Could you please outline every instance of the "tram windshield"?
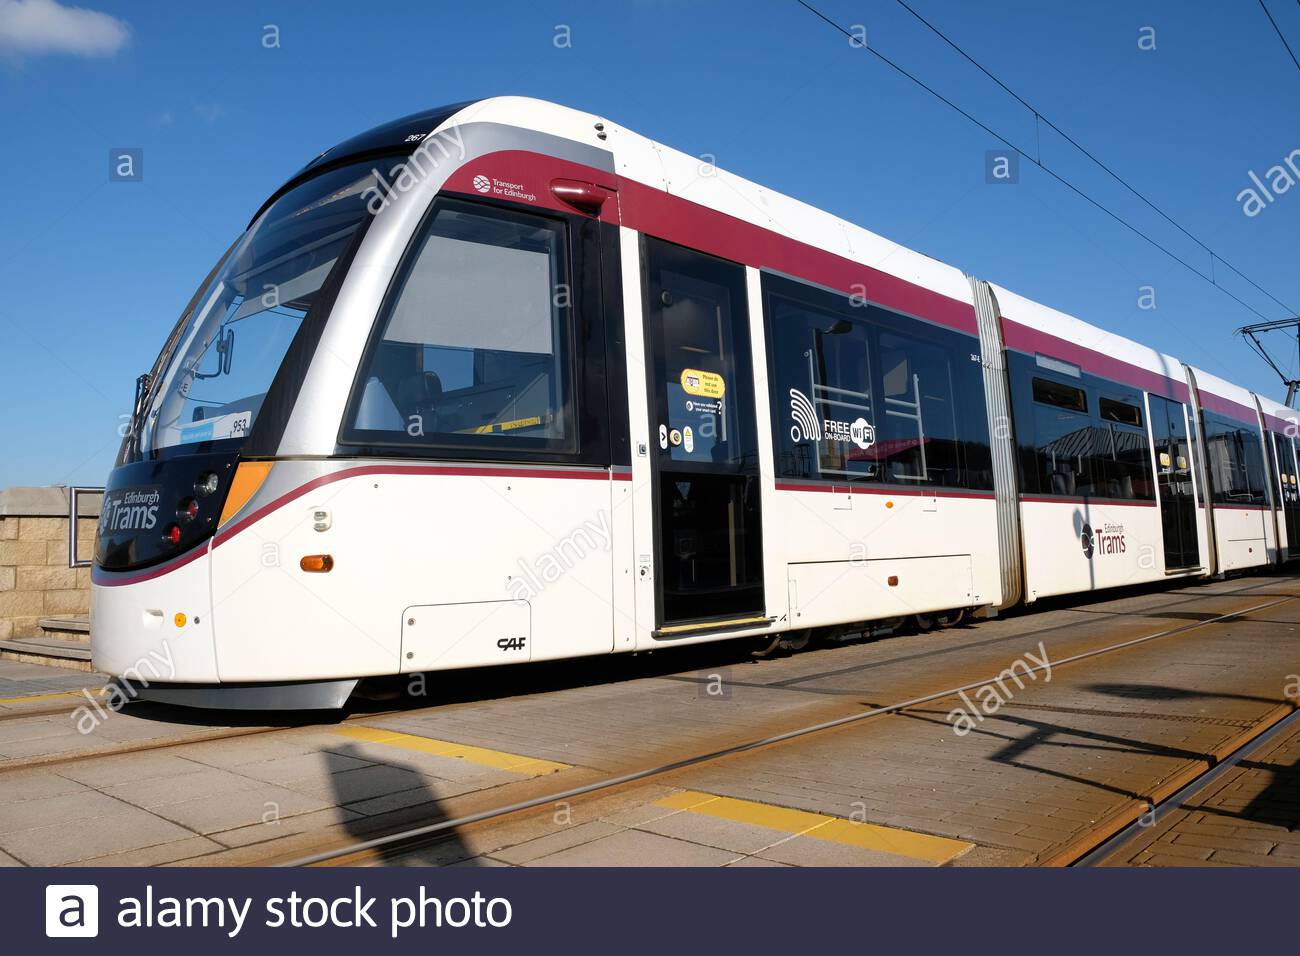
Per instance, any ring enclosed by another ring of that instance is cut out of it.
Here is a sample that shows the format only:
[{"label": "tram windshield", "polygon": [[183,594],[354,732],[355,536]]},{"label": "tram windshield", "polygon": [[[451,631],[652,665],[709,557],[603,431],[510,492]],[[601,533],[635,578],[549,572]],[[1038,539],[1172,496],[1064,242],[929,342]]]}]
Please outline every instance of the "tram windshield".
[{"label": "tram windshield", "polygon": [[165,370],[143,419],[141,434],[141,452],[204,442],[246,438],[290,344],[345,249],[367,217],[367,204],[376,194],[376,169],[372,162],[346,166],[314,178],[292,189],[273,203],[240,240],[207,289],[199,297],[187,326],[174,341],[173,354],[162,361]]}]

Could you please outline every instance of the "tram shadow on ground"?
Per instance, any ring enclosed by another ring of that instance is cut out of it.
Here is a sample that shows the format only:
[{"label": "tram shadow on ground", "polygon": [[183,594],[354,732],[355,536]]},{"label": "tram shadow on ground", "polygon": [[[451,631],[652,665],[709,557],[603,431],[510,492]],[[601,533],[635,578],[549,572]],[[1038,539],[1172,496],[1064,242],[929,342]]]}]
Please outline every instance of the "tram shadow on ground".
[{"label": "tram shadow on ground", "polygon": [[[418,767],[397,761],[377,759],[372,753],[352,744],[346,744],[321,755],[328,766],[331,755],[362,763],[358,769],[328,773],[335,804],[343,815],[342,826],[355,842],[363,843],[407,827],[429,827],[447,822],[449,818],[439,799]],[[467,863],[474,855],[455,828],[448,828],[415,843],[403,839],[400,845],[381,845],[369,850],[374,865],[444,866]],[[378,814],[362,815],[347,808],[374,798],[376,777],[386,789],[410,782],[411,788],[390,793],[402,804],[400,809]]]}]

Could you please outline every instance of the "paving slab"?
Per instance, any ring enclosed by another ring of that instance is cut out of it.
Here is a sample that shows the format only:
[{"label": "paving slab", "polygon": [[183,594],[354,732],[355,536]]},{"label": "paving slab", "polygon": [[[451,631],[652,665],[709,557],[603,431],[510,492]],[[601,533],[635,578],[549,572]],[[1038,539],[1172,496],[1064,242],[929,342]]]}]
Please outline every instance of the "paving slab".
[{"label": "paving slab", "polygon": [[223,845],[208,838],[195,836],[143,848],[112,853],[102,856],[79,861],[79,865],[90,867],[144,867],[161,866],[175,862],[192,860],[223,849]]},{"label": "paving slab", "polygon": [[296,815],[333,808],[327,801],[312,798],[292,790],[268,785],[244,792],[235,790],[193,798],[179,802],[169,802],[154,807],[154,812],[160,817],[180,825],[192,832],[207,835],[219,834],[224,831],[285,819]]},{"label": "paving slab", "polygon": [[79,817],[58,818],[57,823],[0,834],[0,849],[32,866],[57,866],[81,862],[112,854],[191,839],[193,832],[139,809],[120,804],[118,811],[93,818],[92,825],[69,826],[68,819],[84,820]]},{"label": "paving slab", "polygon": [[[18,711],[38,703],[57,703],[53,700],[38,700],[34,698],[49,698],[57,694],[75,694],[84,689],[95,691],[101,688],[108,679],[107,675],[61,667],[40,665],[0,659],[0,713]],[[60,701],[65,700],[75,703],[72,697],[64,698],[60,697]]]},{"label": "paving slab", "polygon": [[566,848],[530,861],[528,866],[595,866],[599,867],[722,866],[738,858],[735,853],[637,830],[622,830],[576,846]]},{"label": "paving slab", "polygon": [[303,833],[321,830],[352,821],[362,819],[362,815],[346,808],[331,807],[323,810],[301,813],[287,817],[271,818],[248,825],[224,830],[211,834],[210,838],[225,848],[238,848],[271,841]]},{"label": "paving slab", "polygon": [[77,781],[46,771],[19,771],[11,773],[0,779],[0,808],[30,800],[40,800],[88,790],[86,786]]},{"label": "paving slab", "polygon": [[129,809],[127,804],[94,790],[84,788],[76,792],[47,797],[0,803],[0,838],[15,832],[54,825],[66,825],[67,820],[92,821],[122,813]]},{"label": "paving slab", "polygon": [[100,789],[117,785],[197,773],[208,768],[203,764],[168,752],[143,752],[98,758],[93,760],[59,765],[55,771],[56,776]]},{"label": "paving slab", "polygon": [[1300,728],[1296,728],[1251,754],[1203,792],[1193,794],[1182,807],[1157,816],[1154,827],[1114,855],[1106,865],[1161,867],[1182,865],[1189,860],[1206,865],[1257,866],[1300,866]]},{"label": "paving slab", "polygon": [[514,865],[523,865],[546,856],[600,839],[621,832],[624,828],[599,820],[562,828],[557,832],[505,848],[493,851],[492,856],[498,861]]},{"label": "paving slab", "polygon": [[701,816],[683,810],[637,824],[636,829],[692,843],[715,847],[737,854],[751,855],[782,841],[793,839],[790,834],[750,824]]},{"label": "paving slab", "polygon": [[922,861],[878,851],[869,850],[816,840],[808,837],[793,837],[758,852],[757,856],[764,859],[799,867],[920,867],[928,865]]}]

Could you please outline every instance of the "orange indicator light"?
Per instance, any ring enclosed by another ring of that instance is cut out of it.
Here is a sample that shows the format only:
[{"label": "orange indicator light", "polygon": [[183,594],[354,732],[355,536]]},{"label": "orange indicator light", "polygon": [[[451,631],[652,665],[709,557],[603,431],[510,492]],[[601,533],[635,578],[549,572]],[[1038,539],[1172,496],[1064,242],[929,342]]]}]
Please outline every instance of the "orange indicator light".
[{"label": "orange indicator light", "polygon": [[187,620],[186,615],[183,613],[177,612],[174,617],[174,623],[177,628],[181,628],[185,627]]},{"label": "orange indicator light", "polygon": [[312,555],[304,556],[300,561],[300,567],[303,571],[311,573],[326,573],[332,570],[334,563],[332,556],[327,554],[322,555]]}]

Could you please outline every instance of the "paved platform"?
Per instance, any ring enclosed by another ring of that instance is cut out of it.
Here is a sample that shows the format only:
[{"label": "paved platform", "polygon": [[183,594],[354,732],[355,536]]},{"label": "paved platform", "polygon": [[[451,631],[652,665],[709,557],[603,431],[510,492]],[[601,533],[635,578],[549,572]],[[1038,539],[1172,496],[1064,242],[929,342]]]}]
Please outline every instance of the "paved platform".
[{"label": "paved platform", "polygon": [[1292,867],[1300,865],[1300,728],[1261,749],[1175,811],[1153,814],[1147,832],[1115,854],[1105,866],[1185,867],[1190,866],[1277,866]]},{"label": "paved platform", "polygon": [[[843,645],[755,663],[737,646],[719,645],[671,654],[431,676],[426,700],[395,714],[355,714],[340,723],[256,724],[266,716],[243,717],[133,705],[82,735],[67,714],[0,715],[0,864],[234,864],[290,859],[401,827],[445,820],[990,677],[1032,653],[1055,661],[1300,595],[1300,578],[1275,576],[1123,594],[1090,605],[1062,606],[942,632]],[[377,855],[375,863],[482,865],[1017,865],[1053,860],[1083,837],[1249,730],[1285,701],[1285,676],[1296,668],[1299,600],[1063,667],[1046,679],[1027,680],[961,737],[952,730],[956,698],[745,754],[520,817],[469,827],[428,850]]]},{"label": "paved platform", "polygon": [[[741,800],[756,808],[750,819],[701,819],[700,814],[663,812],[674,805],[652,791],[575,826],[538,819],[524,844],[497,848],[498,834],[460,834],[460,855],[491,865],[636,865],[638,846],[665,864],[752,865],[761,860],[797,865],[1029,865],[1082,855],[1085,841],[1118,812],[1137,812],[1149,796],[1207,762],[1208,755],[1224,750],[1283,704],[1285,676],[1300,649],[1300,601],[1268,609],[1236,621],[1151,642],[1129,650],[1064,667],[1047,682],[1029,683],[966,736],[955,736],[949,718],[957,699],[938,701],[892,716],[676,774],[672,782],[692,793]],[[886,827],[898,834],[926,834],[966,846],[942,860],[825,845],[806,839],[784,844],[760,825],[763,808],[794,808],[836,819],[846,828]],[[450,850],[435,848],[431,856],[411,853],[410,862],[446,862]],[[660,839],[623,834],[624,829],[648,831]]]},{"label": "paved platform", "polygon": [[92,693],[103,687],[108,677],[76,669],[32,664],[0,659],[0,714],[11,713],[40,701],[49,702],[54,695],[76,695],[88,687]]}]

